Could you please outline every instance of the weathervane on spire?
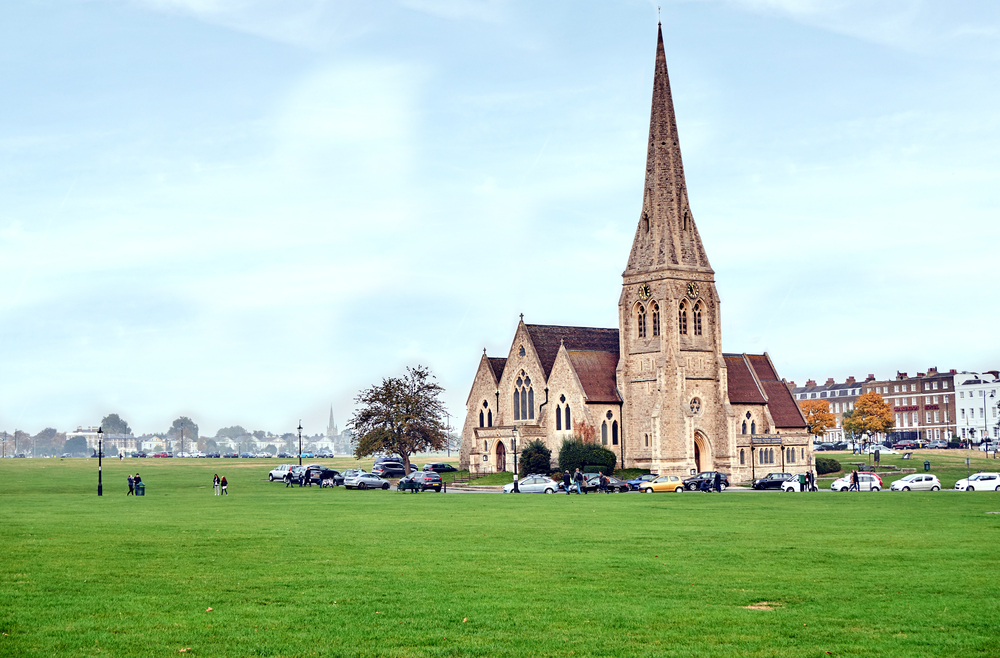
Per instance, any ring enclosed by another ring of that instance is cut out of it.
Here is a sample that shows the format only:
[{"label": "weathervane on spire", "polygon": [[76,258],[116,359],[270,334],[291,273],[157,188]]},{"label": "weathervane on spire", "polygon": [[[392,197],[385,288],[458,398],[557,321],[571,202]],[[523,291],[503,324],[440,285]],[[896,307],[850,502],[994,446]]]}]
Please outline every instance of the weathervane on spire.
[{"label": "weathervane on spire", "polygon": [[659,6],[657,7],[658,13],[658,25],[661,25],[661,20],[660,15],[661,7]]}]

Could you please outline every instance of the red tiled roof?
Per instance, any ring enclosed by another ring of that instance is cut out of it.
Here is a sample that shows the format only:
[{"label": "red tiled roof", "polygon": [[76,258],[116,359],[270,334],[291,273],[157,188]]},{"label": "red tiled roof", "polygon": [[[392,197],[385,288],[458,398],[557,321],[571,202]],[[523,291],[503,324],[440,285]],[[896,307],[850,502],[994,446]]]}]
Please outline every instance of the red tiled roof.
[{"label": "red tiled roof", "polygon": [[498,383],[499,383],[504,371],[507,359],[498,357],[487,357],[489,365]]},{"label": "red tiled roof", "polygon": [[761,382],[768,397],[768,407],[777,428],[805,428],[807,425],[798,406],[795,402],[787,388],[782,382],[775,382]]},{"label": "red tiled roof", "polygon": [[765,382],[780,381],[771,364],[769,358],[765,355],[753,355],[747,354],[746,357],[752,365],[757,376],[761,382]]},{"label": "red tiled roof", "polygon": [[763,404],[767,402],[756,381],[744,356],[739,354],[725,354],[724,357],[727,368],[728,390],[728,397],[731,404]]},{"label": "red tiled roof", "polygon": [[548,379],[561,343],[564,343],[567,350],[613,352],[617,356],[620,350],[618,329],[613,329],[543,325],[526,325],[525,326],[531,339],[544,371],[545,378]]},{"label": "red tiled roof", "polygon": [[568,350],[568,355],[587,396],[589,402],[603,402],[618,403],[622,401],[618,393],[616,382],[616,370],[620,352]]}]

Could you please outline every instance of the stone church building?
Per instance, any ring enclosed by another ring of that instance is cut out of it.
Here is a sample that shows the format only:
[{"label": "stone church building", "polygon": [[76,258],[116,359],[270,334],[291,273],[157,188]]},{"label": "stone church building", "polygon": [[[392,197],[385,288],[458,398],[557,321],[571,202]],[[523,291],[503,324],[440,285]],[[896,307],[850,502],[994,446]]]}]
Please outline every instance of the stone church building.
[{"label": "stone church building", "polygon": [[655,473],[685,475],[715,469],[730,474],[730,481],[743,481],[770,471],[802,472],[813,467],[813,455],[804,417],[767,355],[722,353],[720,303],[712,270],[692,215],[686,187],[661,30],[658,34],[646,171],[641,210],[619,297],[619,327],[615,329],[526,324],[521,316],[507,357],[482,356],[468,399],[460,464],[474,473],[513,470],[512,438],[517,427],[518,447],[535,438],[543,440],[556,457],[563,439],[572,436],[579,423],[594,429],[596,441],[617,453],[619,467],[646,468]]}]

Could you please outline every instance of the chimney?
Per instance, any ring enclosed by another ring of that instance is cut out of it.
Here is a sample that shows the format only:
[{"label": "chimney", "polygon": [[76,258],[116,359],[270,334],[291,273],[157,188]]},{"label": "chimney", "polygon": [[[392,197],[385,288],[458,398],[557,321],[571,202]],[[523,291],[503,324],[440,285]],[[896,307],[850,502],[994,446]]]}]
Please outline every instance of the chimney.
[{"label": "chimney", "polygon": [[787,382],[787,386],[791,388],[796,388],[796,384],[795,384],[794,380]]},{"label": "chimney", "polygon": [[876,380],[874,374],[869,374],[865,381],[867,382]]},{"label": "chimney", "polygon": [[955,369],[950,369],[949,372],[949,374],[953,375],[957,374],[957,370]]},{"label": "chimney", "polygon": [[928,376],[938,375],[938,371],[936,367],[929,367],[927,372]]},{"label": "chimney", "polygon": [[857,382],[854,376],[850,376],[846,381],[847,385],[853,385]]},{"label": "chimney", "polygon": [[904,380],[908,378],[908,377],[907,373],[897,371],[897,374],[896,379],[899,380]]},{"label": "chimney", "polygon": [[811,388],[816,386],[816,384],[815,380],[807,380],[806,385],[807,388]]},{"label": "chimney", "polygon": [[917,376],[918,378],[922,378],[925,377],[925,373],[919,373],[918,371]]},{"label": "chimney", "polygon": [[825,386],[831,386],[835,385],[835,381],[834,378],[828,378],[826,382]]}]

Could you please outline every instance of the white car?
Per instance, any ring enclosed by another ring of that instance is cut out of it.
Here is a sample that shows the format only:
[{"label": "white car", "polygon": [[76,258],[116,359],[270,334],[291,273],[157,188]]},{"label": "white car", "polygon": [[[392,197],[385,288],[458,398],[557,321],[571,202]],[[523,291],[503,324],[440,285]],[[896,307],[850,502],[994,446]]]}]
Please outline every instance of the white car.
[{"label": "white car", "polygon": [[941,484],[937,476],[930,474],[916,474],[914,473],[892,482],[890,486],[890,491],[899,491],[922,490],[937,491],[941,489]]},{"label": "white car", "polygon": [[876,451],[882,455],[896,455],[901,453],[888,447],[878,444],[872,444],[864,447],[862,451],[863,454],[875,454]]},{"label": "white car", "polygon": [[[858,472],[859,480],[859,487],[861,491],[879,491],[882,487],[882,480],[877,474],[869,472]],[[833,491],[849,491],[850,487],[850,474],[832,482],[830,488]]]},{"label": "white car", "polygon": [[[559,484],[547,476],[539,475],[530,475],[519,481],[518,484],[519,492],[524,493],[538,493],[553,494],[558,491]],[[503,487],[503,493],[509,493],[513,492],[513,481]]]},{"label": "white car", "polygon": [[380,489],[387,490],[391,487],[389,482],[372,473],[362,473],[345,478],[344,485],[346,489]]},{"label": "white car", "polygon": [[1000,491],[1000,473],[992,472],[982,472],[974,474],[967,478],[958,480],[955,485],[955,490],[964,491]]},{"label": "white car", "polygon": [[277,480],[280,481],[284,479],[286,473],[292,470],[294,465],[290,464],[282,464],[269,472],[268,479],[272,482]]}]

